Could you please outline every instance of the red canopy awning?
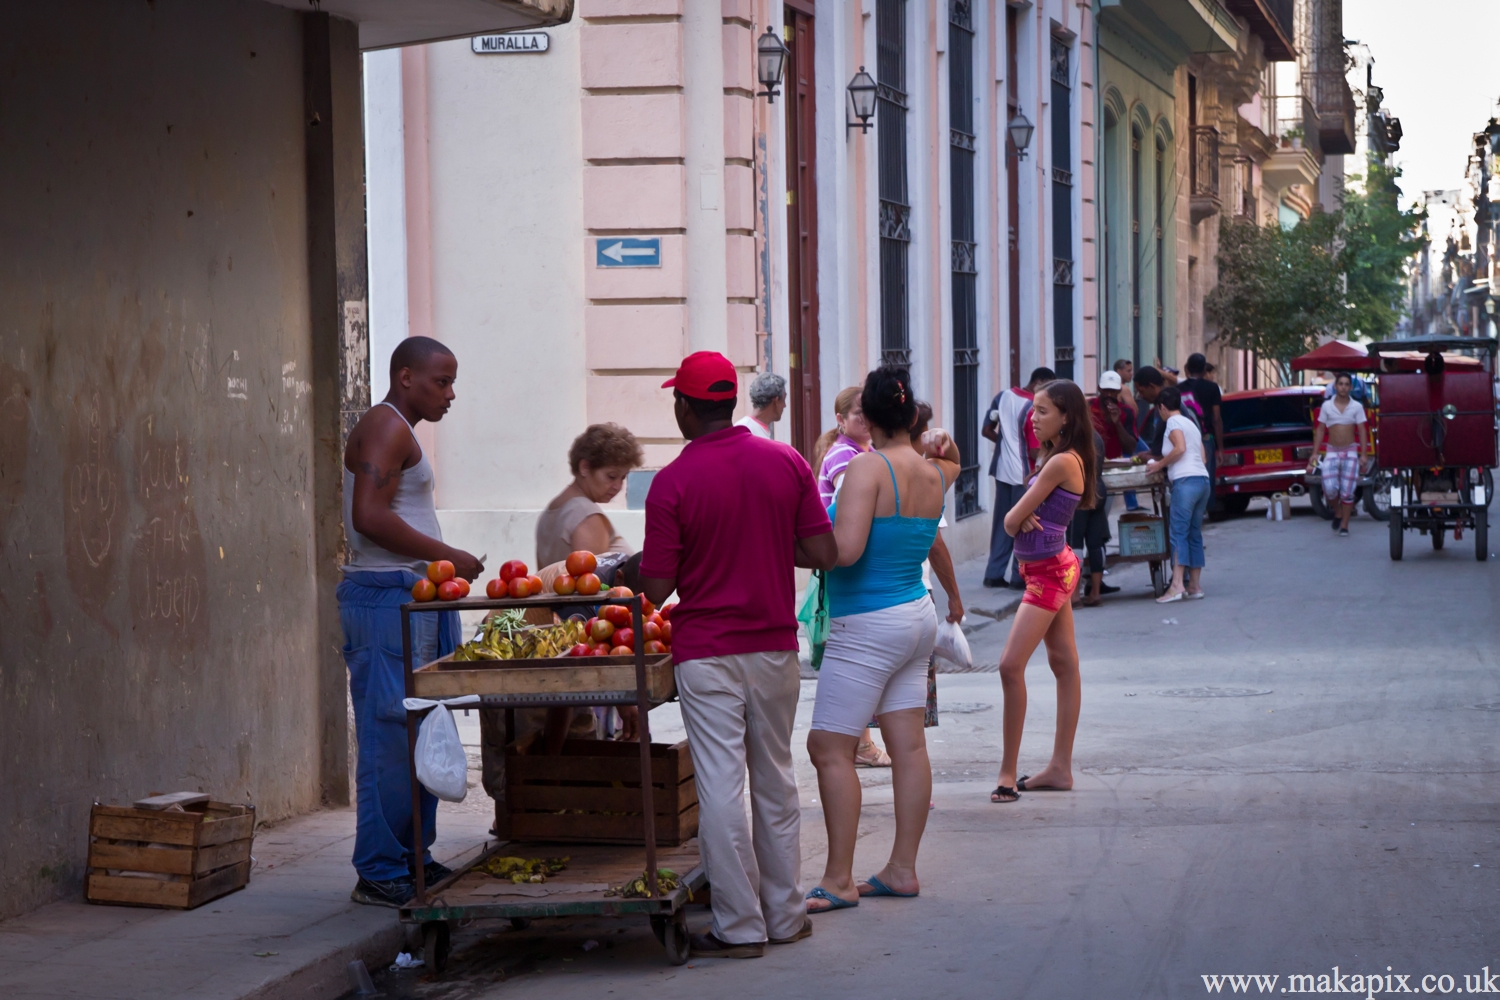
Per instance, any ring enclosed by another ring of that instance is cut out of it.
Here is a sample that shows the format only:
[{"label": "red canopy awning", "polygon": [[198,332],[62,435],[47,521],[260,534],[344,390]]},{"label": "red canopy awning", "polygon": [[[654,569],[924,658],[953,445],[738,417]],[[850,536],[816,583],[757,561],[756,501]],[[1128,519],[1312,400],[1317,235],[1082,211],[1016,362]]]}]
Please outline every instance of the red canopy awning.
[{"label": "red canopy awning", "polygon": [[1309,352],[1292,360],[1291,369],[1295,371],[1359,371],[1372,372],[1376,370],[1375,362],[1366,351],[1349,345],[1341,341],[1332,340]]}]

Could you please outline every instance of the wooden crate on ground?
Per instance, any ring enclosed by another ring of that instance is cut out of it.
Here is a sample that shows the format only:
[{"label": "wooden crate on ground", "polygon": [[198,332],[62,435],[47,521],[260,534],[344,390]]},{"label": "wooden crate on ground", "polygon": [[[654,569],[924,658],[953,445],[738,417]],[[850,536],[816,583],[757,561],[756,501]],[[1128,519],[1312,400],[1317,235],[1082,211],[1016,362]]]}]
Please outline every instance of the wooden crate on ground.
[{"label": "wooden crate on ground", "polygon": [[254,806],[210,801],[188,805],[181,812],[94,804],[91,813],[86,897],[90,902],[167,908],[190,909],[245,886],[249,879],[255,815]]},{"label": "wooden crate on ground", "polygon": [[[512,840],[590,843],[643,844],[640,750],[638,743],[601,740],[568,740],[559,756],[542,754],[540,733],[520,746],[510,743],[506,755],[506,805]],[[673,745],[651,744],[656,841],[660,845],[680,845],[698,834],[698,808],[693,765],[686,741]]]}]

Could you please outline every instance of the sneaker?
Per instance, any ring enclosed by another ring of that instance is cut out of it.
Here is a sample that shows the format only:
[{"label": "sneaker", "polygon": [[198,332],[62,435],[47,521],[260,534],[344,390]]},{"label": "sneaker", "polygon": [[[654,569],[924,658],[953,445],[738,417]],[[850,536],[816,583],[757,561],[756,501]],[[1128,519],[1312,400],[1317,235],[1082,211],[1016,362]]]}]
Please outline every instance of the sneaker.
[{"label": "sneaker", "polygon": [[813,933],[813,925],[810,917],[805,917],[802,925],[796,933],[792,937],[778,939],[776,938],[769,939],[769,944],[778,945],[793,943],[811,937]]},{"label": "sneaker", "polygon": [[429,888],[452,874],[452,870],[439,862],[429,861],[424,867],[424,885]]},{"label": "sneaker", "polygon": [[1341,537],[1347,537],[1351,534],[1347,528],[1343,528],[1338,531],[1338,535]]},{"label": "sneaker", "polygon": [[410,876],[403,876],[387,881],[376,881],[361,877],[351,895],[351,900],[357,903],[395,908],[400,908],[411,899],[415,891],[414,879]]},{"label": "sneaker", "polygon": [[1118,586],[1114,586],[1107,584],[1101,582],[1100,591],[1101,594],[1110,594],[1119,592],[1121,588]]},{"label": "sneaker", "polygon": [[765,950],[765,943],[756,943],[734,944],[720,940],[711,932],[701,934],[690,935],[690,953],[692,957],[708,957],[744,959],[763,957]]},{"label": "sneaker", "polygon": [[987,588],[996,589],[1004,588],[1008,586],[1007,581],[1000,579],[985,578],[982,582],[982,585]]},{"label": "sneaker", "polygon": [[1334,516],[1331,520],[1331,527],[1334,532],[1339,532],[1339,518]]},{"label": "sneaker", "polygon": [[1009,584],[1010,589],[1021,590],[1026,590],[1026,583],[1022,579],[1017,579]]}]

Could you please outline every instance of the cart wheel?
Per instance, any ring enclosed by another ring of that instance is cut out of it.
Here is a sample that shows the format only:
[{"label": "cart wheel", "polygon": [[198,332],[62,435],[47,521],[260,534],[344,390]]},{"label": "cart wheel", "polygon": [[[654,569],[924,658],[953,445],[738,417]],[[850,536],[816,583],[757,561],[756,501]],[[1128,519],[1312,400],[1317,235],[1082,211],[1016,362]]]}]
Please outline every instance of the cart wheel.
[{"label": "cart wheel", "polygon": [[1444,546],[1446,529],[1440,527],[1432,530],[1431,535],[1432,546],[1434,550],[1442,550]]},{"label": "cart wheel", "polygon": [[512,930],[523,931],[529,928],[531,924],[531,919],[524,917],[514,917],[509,920]]},{"label": "cart wheel", "polygon": [[1150,575],[1154,596],[1161,597],[1167,590],[1169,583],[1169,575],[1163,561],[1151,561],[1149,565]]},{"label": "cart wheel", "polygon": [[651,916],[649,919],[652,931],[659,943],[665,946],[666,942],[666,927],[670,918],[662,916]]},{"label": "cart wheel", "polygon": [[1474,533],[1476,549],[1475,553],[1477,561],[1487,561],[1488,555],[1488,526],[1487,521],[1488,511],[1482,508],[1477,514],[1474,526]]},{"label": "cart wheel", "polygon": [[446,968],[450,952],[450,932],[448,923],[444,921],[432,921],[422,924],[423,946],[423,960],[426,967],[436,976],[440,976]]},{"label": "cart wheel", "polygon": [[[669,919],[661,919],[663,930],[663,942],[670,964],[678,966],[685,964],[690,956],[690,940],[685,911],[680,910]],[[653,918],[653,930],[656,922],[658,918]]]},{"label": "cart wheel", "polygon": [[1389,543],[1390,557],[1392,561],[1401,561],[1403,553],[1404,529],[1404,521],[1401,510],[1393,507],[1388,525],[1389,531]]},{"label": "cart wheel", "polygon": [[1388,521],[1391,516],[1391,506],[1392,478],[1389,472],[1377,470],[1371,476],[1369,488],[1362,488],[1364,509],[1369,516],[1379,521]]}]

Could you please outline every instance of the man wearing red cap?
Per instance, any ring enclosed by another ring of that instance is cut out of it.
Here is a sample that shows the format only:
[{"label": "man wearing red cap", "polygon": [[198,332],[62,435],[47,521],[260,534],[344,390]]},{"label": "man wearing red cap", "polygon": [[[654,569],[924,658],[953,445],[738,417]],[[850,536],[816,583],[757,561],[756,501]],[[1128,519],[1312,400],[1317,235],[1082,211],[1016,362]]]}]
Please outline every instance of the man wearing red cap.
[{"label": "man wearing red cap", "polygon": [[[800,885],[800,808],[789,743],[800,689],[795,614],[795,566],[829,570],[837,559],[837,547],[810,468],[797,452],[732,424],[738,386],[735,367],[721,354],[700,351],[688,357],[663,387],[674,389],[676,421],[687,443],[678,458],[655,475],[646,503],[646,528],[640,570],[645,596],[660,605],[676,590],[681,599],[672,616],[677,685],[696,774],[701,849],[712,889],[712,930],[692,937],[693,955],[742,958],[760,957],[766,944],[790,943],[812,934]],[[753,827],[744,814],[746,770],[749,774]]]}]

